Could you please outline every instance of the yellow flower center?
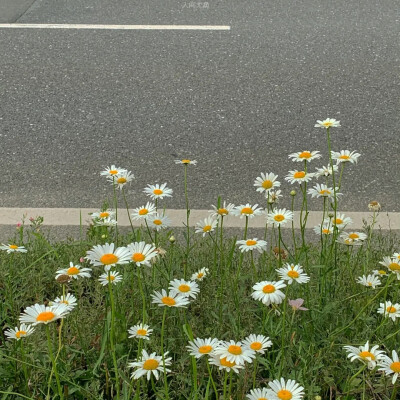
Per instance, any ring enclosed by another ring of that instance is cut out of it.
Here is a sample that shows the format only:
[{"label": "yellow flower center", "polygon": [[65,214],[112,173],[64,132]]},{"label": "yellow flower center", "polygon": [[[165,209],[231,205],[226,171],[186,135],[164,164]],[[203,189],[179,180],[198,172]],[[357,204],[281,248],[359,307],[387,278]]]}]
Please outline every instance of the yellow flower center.
[{"label": "yellow flower center", "polygon": [[253,240],[247,240],[246,243],[247,246],[253,246],[257,244],[257,241]]},{"label": "yellow flower center", "polygon": [[189,292],[190,290],[190,286],[185,284],[181,284],[178,288],[180,292]]},{"label": "yellow flower center", "polygon": [[370,358],[371,360],[375,360],[375,357],[372,353],[368,351],[363,351],[359,353],[359,356],[364,359]]},{"label": "yellow flower center", "polygon": [[293,176],[296,179],[301,179],[305,177],[306,173],[303,171],[297,171],[299,172],[295,172]]},{"label": "yellow flower center", "polygon": [[138,213],[140,215],[146,215],[148,214],[148,210],[145,208],[141,209],[140,209]]},{"label": "yellow flower center", "polygon": [[253,214],[253,209],[250,207],[245,207],[241,210],[241,214]]},{"label": "yellow flower center", "polygon": [[109,265],[117,263],[119,259],[118,258],[117,256],[111,253],[107,253],[100,257],[100,262],[105,265]]},{"label": "yellow flower center", "polygon": [[132,260],[135,262],[141,262],[145,260],[145,256],[141,253],[134,253],[132,257]]},{"label": "yellow flower center", "polygon": [[10,245],[9,246],[10,249],[15,249],[13,250],[18,249],[18,246],[16,245],[12,245],[14,244]]},{"label": "yellow flower center", "polygon": [[48,322],[52,320],[55,316],[55,315],[53,312],[49,311],[46,311],[39,313],[37,317],[36,316],[36,321],[39,322]]},{"label": "yellow flower center", "polygon": [[369,286],[372,286],[372,282],[367,282],[368,287]]},{"label": "yellow flower center", "polygon": [[143,364],[143,369],[148,370],[154,370],[158,368],[159,364],[159,362],[157,360],[153,359],[147,359]]},{"label": "yellow flower center", "polygon": [[278,222],[282,222],[285,218],[284,215],[280,214],[278,214],[274,216],[274,220]]},{"label": "yellow flower center", "polygon": [[159,189],[154,189],[153,192],[155,195],[161,195],[163,192],[163,190]]},{"label": "yellow flower center", "polygon": [[261,349],[262,347],[262,343],[258,342],[253,342],[252,344],[251,342],[250,348],[253,350],[257,351]]},{"label": "yellow flower center", "polygon": [[153,219],[153,223],[156,225],[162,225],[162,220],[159,219],[155,219],[154,221]]},{"label": "yellow flower center", "polygon": [[225,367],[229,367],[230,368],[236,365],[235,362],[231,362],[226,359],[226,356],[225,358],[221,358],[220,361],[221,365]]},{"label": "yellow flower center", "polygon": [[202,345],[204,346],[200,346],[198,350],[200,354],[206,354],[212,351],[212,346],[208,345]]},{"label": "yellow flower center", "polygon": [[114,175],[118,174],[118,170],[111,170],[109,171],[110,175]]},{"label": "yellow flower center", "polygon": [[397,373],[400,373],[400,362],[394,362],[390,365],[390,369]]},{"label": "yellow flower center", "polygon": [[333,123],[329,121],[325,121],[321,124],[326,127],[330,127],[334,124]]},{"label": "yellow flower center", "polygon": [[273,182],[270,180],[266,180],[262,183],[262,187],[265,189],[269,189],[273,187]]},{"label": "yellow flower center", "polygon": [[176,303],[176,302],[172,297],[166,296],[161,299],[162,303],[170,307],[175,305]]},{"label": "yellow flower center", "polygon": [[311,158],[311,152],[307,151],[303,151],[303,152],[299,154],[299,158],[302,158],[306,159]]},{"label": "yellow flower center", "polygon": [[338,218],[332,223],[339,225],[343,223],[343,220],[339,218]]},{"label": "yellow flower center", "polygon": [[67,269],[67,274],[70,275],[75,275],[79,274],[79,269],[77,267],[73,266]]},{"label": "yellow flower center", "polygon": [[386,271],[382,270],[379,270],[378,273],[382,275],[386,275]]},{"label": "yellow flower center", "polygon": [[63,300],[59,302],[67,305],[69,305],[69,302],[67,300]]},{"label": "yellow flower center", "polygon": [[324,234],[330,234],[330,230],[328,229],[323,229],[322,232]]},{"label": "yellow flower center", "polygon": [[348,155],[342,155],[338,157],[340,158],[338,159],[346,160],[350,159],[350,156]]},{"label": "yellow flower center", "polygon": [[264,286],[262,290],[266,294],[272,293],[276,291],[275,287],[272,285],[268,284]]},{"label": "yellow flower center", "polygon": [[115,276],[113,275],[111,275],[107,277],[107,279],[110,283],[111,282],[115,280]]},{"label": "yellow flower center", "polygon": [[396,263],[390,263],[388,266],[389,269],[393,271],[397,271],[400,270],[400,264]]},{"label": "yellow flower center", "polygon": [[119,184],[123,184],[127,182],[127,179],[123,177],[121,177],[117,179],[117,183]]},{"label": "yellow flower center", "polygon": [[324,189],[319,192],[322,196],[329,195],[332,193],[328,190],[326,189]]},{"label": "yellow flower center", "polygon": [[204,275],[204,273],[198,273],[197,276],[198,279],[202,278]]},{"label": "yellow flower center", "polygon": [[397,311],[395,307],[391,306],[388,306],[386,309],[387,312],[390,313],[395,313]]},{"label": "yellow flower center", "polygon": [[99,215],[100,218],[105,218],[109,217],[110,214],[107,212],[101,212]]},{"label": "yellow flower center", "polygon": [[227,215],[229,214],[228,210],[224,208],[220,208],[219,210],[218,208],[218,214],[220,215],[224,215],[222,216]]},{"label": "yellow flower center", "polygon": [[212,228],[212,226],[211,225],[207,225],[203,227],[203,232],[209,232]]},{"label": "yellow flower center", "polygon": [[289,400],[293,397],[291,392],[285,389],[283,389],[277,392],[277,394],[278,398],[282,400]]},{"label": "yellow flower center", "polygon": [[190,160],[186,159],[185,159],[181,161],[183,164],[189,164],[190,162]]},{"label": "yellow flower center", "polygon": [[297,278],[299,277],[299,273],[298,272],[294,270],[289,270],[291,271],[288,271],[287,275],[291,278]]},{"label": "yellow flower center", "polygon": [[234,355],[238,355],[242,354],[242,350],[240,346],[234,345],[230,345],[228,349],[228,352]]},{"label": "yellow flower center", "polygon": [[359,235],[355,233],[351,233],[350,235],[349,233],[349,238],[355,240],[353,239],[358,239],[359,237]]},{"label": "yellow flower center", "polygon": [[26,335],[27,332],[22,330],[18,331],[17,331],[15,335],[18,339],[19,338],[22,336]]},{"label": "yellow flower center", "polygon": [[145,329],[138,329],[137,332],[137,334],[141,336],[145,336],[147,334],[147,330]]}]

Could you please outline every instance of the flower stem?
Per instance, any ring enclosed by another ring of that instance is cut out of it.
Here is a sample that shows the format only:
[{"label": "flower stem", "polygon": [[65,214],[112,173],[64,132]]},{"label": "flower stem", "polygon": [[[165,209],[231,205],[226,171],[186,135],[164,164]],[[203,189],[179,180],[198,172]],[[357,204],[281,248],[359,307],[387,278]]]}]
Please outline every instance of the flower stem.
[{"label": "flower stem", "polygon": [[169,399],[168,390],[169,392],[168,386],[166,369],[165,365],[164,346],[164,334],[165,322],[167,310],[166,306],[163,313],[161,332],[161,349],[163,366],[164,374],[164,379],[165,395],[167,400]]},{"label": "flower stem", "polygon": [[[52,348],[52,342],[50,336],[50,332],[49,327],[46,323],[46,331],[47,339],[49,354],[50,357],[52,362],[52,373],[54,370],[54,376],[55,374],[58,390],[59,395],[61,400],[65,399],[64,398],[62,388],[60,382],[59,376],[57,371],[56,360],[55,360]],[[51,374],[50,377],[48,385],[48,392],[46,398],[46,400],[50,399],[49,390],[51,382]]]}]

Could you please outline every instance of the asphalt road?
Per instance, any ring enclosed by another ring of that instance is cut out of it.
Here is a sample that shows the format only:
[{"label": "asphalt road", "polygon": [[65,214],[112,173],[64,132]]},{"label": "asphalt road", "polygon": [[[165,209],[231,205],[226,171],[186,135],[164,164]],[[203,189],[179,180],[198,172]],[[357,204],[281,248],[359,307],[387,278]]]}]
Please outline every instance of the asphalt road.
[{"label": "asphalt road", "polygon": [[[324,155],[323,161],[314,161],[310,168],[328,164],[325,130],[314,128],[316,119],[337,118],[343,127],[332,130],[333,150],[351,149],[361,153],[359,163],[346,168],[343,179],[341,211],[365,211],[370,200],[379,200],[387,211],[400,211],[400,112],[400,37],[400,13],[397,1],[304,0],[300,1],[254,0],[209,0],[207,9],[204,3],[166,0],[57,0],[20,1],[6,0],[0,8],[0,22],[104,24],[162,24],[231,25],[231,31],[124,31],[25,29],[0,29],[0,207],[99,207],[111,193],[110,187],[98,173],[112,163],[131,169],[137,178],[128,189],[130,205],[140,206],[146,199],[142,191],[146,184],[167,182],[176,195],[164,203],[167,208],[184,208],[183,168],[174,164],[176,158],[195,158],[199,164],[188,171],[191,208],[204,209],[215,203],[218,195],[236,204],[263,202],[263,197],[254,190],[253,181],[262,172],[275,172],[282,181],[282,190],[287,194],[293,187],[282,179],[296,165],[286,157],[289,153],[305,150],[320,150]],[[319,210],[319,202],[314,201],[310,209]],[[289,198],[281,206],[289,205]]]}]

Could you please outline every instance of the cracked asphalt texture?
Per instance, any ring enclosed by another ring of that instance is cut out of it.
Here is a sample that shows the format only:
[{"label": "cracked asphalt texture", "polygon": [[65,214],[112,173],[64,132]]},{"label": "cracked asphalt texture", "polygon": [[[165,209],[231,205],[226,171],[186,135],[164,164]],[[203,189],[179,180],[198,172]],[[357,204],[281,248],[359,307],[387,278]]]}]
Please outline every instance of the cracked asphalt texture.
[{"label": "cracked asphalt texture", "polygon": [[[167,182],[176,194],[162,203],[168,208],[184,208],[183,167],[173,163],[175,159],[189,158],[198,160],[198,165],[189,168],[189,193],[191,208],[205,209],[216,203],[218,196],[236,204],[266,202],[253,186],[254,179],[263,171],[279,174],[284,194],[299,187],[284,182],[287,172],[302,166],[287,159],[289,153],[305,150],[320,150],[325,157],[310,164],[310,170],[328,163],[325,130],[313,128],[317,119],[336,118],[343,127],[332,130],[332,150],[356,150],[361,156],[357,165],[345,165],[340,211],[366,211],[369,200],[378,200],[386,211],[400,211],[400,112],[400,39],[400,16],[397,1],[304,0],[300,2],[209,0],[207,9],[189,1],[95,0],[26,0],[18,9],[0,13],[1,22],[36,23],[231,25],[231,31],[123,31],[24,29],[0,29],[0,144],[1,148],[0,207],[100,207],[104,200],[112,198],[111,187],[99,173],[105,166],[113,164],[130,169],[137,178],[127,189],[130,206],[140,206],[147,200],[142,190],[148,184]],[[309,209],[321,210],[320,201],[313,200]],[[281,206],[290,206],[288,195]]]}]

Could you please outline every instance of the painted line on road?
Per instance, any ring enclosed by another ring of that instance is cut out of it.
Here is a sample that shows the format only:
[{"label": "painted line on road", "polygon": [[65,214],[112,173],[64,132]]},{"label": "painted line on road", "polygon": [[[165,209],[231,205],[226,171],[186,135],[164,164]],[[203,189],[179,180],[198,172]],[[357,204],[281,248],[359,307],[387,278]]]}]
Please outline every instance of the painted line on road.
[{"label": "painted line on road", "polygon": [[19,23],[4,23],[0,24],[0,28],[23,29],[81,29],[104,30],[213,30],[230,30],[230,26],[220,25],[105,25],[83,24],[41,24]]},{"label": "painted line on road", "polygon": [[[97,209],[89,208],[0,208],[0,225],[15,225],[21,221],[24,215],[27,222],[30,217],[42,216],[45,219],[43,225],[52,226],[80,226],[80,217],[81,215],[83,225],[88,226],[91,220],[90,213],[100,211]],[[394,230],[400,230],[400,212],[383,212],[378,214],[375,229]],[[365,221],[370,225],[372,218],[372,213],[366,212],[345,212],[345,215],[351,218],[353,222],[349,228],[353,229],[362,229]],[[172,221],[172,227],[183,227],[186,222],[186,209],[167,209],[165,213]],[[224,220],[224,226],[228,228],[244,228],[244,219],[232,216],[227,216]],[[190,225],[193,226],[201,220],[209,216],[208,210],[191,210],[190,215]],[[310,211],[308,216],[307,227],[308,229],[312,228],[320,223],[322,218],[322,212],[316,211]],[[249,219],[249,228],[264,228],[266,223],[265,215]],[[131,226],[125,209],[121,208],[118,214],[118,226]],[[299,211],[297,211],[294,218],[295,224],[295,228],[299,228]],[[133,225],[138,228],[141,224],[141,221],[133,221]],[[283,228],[291,228],[291,224],[287,224]]]}]

